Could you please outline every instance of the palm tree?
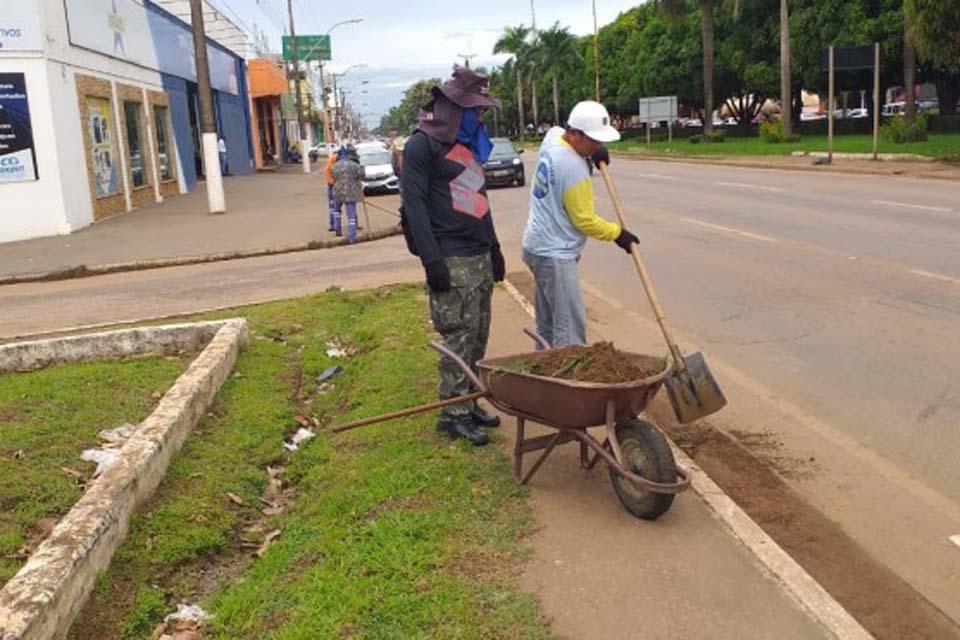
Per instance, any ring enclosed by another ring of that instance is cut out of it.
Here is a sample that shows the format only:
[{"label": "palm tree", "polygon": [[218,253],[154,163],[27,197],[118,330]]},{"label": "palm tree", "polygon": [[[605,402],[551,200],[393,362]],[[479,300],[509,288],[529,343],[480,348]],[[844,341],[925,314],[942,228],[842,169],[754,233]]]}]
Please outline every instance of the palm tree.
[{"label": "palm tree", "polygon": [[784,139],[789,139],[792,134],[792,117],[793,113],[792,102],[790,34],[788,0],[781,0],[780,7],[780,15],[781,31],[780,35],[781,55],[781,128]]},{"label": "palm tree", "polygon": [[540,45],[539,50],[540,64],[552,82],[554,117],[554,124],[560,124],[560,114],[558,80],[560,75],[570,71],[578,65],[582,59],[579,51],[577,38],[569,32],[568,28],[561,28],[559,21],[550,28],[540,33]]},{"label": "palm tree", "polygon": [[508,53],[513,55],[516,74],[517,90],[517,98],[519,129],[520,138],[523,139],[524,128],[523,115],[523,85],[522,81],[523,71],[527,58],[529,47],[527,40],[529,29],[522,24],[516,27],[506,27],[503,34],[496,42],[493,50],[493,54]]}]

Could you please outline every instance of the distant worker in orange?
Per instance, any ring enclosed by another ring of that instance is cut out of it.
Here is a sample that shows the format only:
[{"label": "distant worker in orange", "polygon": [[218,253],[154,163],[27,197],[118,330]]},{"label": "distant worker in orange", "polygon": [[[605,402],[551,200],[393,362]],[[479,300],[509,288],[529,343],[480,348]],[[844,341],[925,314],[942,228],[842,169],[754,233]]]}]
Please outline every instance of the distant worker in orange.
[{"label": "distant worker in orange", "polygon": [[332,232],[335,231],[335,221],[334,219],[335,213],[338,209],[337,203],[334,196],[334,188],[335,180],[332,170],[334,165],[337,161],[337,155],[328,146],[328,158],[325,165],[324,173],[327,187],[328,209],[329,215],[328,230]]}]

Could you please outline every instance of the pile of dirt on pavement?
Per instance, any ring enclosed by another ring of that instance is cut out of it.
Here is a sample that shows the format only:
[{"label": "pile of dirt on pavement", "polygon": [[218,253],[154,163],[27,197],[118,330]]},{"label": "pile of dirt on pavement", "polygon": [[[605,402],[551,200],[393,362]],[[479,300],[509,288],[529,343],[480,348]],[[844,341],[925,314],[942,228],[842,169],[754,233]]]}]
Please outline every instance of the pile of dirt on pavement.
[{"label": "pile of dirt on pavement", "polygon": [[641,364],[632,356],[616,349],[611,342],[599,342],[589,346],[572,346],[554,349],[527,362],[514,362],[510,370],[549,377],[587,382],[608,383],[619,383],[636,381],[660,373],[663,369],[665,364],[662,359],[652,360]]}]

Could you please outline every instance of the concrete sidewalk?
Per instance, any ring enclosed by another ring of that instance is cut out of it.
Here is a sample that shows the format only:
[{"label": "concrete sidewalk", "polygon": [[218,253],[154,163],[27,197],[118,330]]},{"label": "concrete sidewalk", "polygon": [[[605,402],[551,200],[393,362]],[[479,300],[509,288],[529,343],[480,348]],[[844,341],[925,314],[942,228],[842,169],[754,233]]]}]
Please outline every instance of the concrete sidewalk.
[{"label": "concrete sidewalk", "polygon": [[[814,638],[837,637],[796,604],[777,579],[768,575],[754,554],[738,541],[693,490],[680,494],[669,512],[653,523],[631,517],[619,504],[602,464],[587,472],[578,468],[577,446],[559,447],[530,483],[530,493],[537,527],[531,544],[534,556],[522,576],[525,587],[538,596],[559,638],[583,639],[630,638]],[[495,297],[490,356],[531,350],[531,341],[520,331],[533,322],[516,301],[499,289]],[[505,416],[497,443],[512,455],[514,420]],[[536,457],[531,455],[524,463],[528,469]],[[539,435],[538,426],[527,427],[533,435]],[[617,343],[631,344],[626,336]]]},{"label": "concrete sidewalk", "polygon": [[[325,184],[319,171],[310,175],[285,170],[248,176],[227,177],[224,181],[228,211],[220,216],[208,213],[205,185],[201,183],[195,191],[152,206],[100,222],[73,234],[0,244],[0,279],[68,271],[104,265],[186,261],[321,247],[337,240],[328,229],[328,210]],[[397,196],[369,197],[368,208],[371,231],[379,237],[397,228]],[[358,234],[361,239],[367,232],[363,209],[358,207],[358,221],[364,229]]]}]

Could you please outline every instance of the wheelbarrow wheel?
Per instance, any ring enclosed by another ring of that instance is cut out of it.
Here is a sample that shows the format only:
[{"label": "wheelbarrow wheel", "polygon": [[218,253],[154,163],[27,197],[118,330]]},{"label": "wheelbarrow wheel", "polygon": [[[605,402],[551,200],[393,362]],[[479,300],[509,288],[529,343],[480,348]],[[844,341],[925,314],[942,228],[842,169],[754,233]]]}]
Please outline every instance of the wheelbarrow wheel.
[{"label": "wheelbarrow wheel", "polygon": [[[676,466],[672,452],[666,440],[659,430],[649,423],[636,418],[629,418],[617,422],[615,429],[625,466],[632,472],[652,481],[664,483],[676,482]],[[618,498],[627,511],[641,519],[654,520],[664,514],[670,507],[674,498],[673,494],[656,493],[643,488],[622,476],[614,469],[610,467],[609,472],[614,489]]]}]

